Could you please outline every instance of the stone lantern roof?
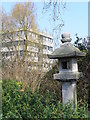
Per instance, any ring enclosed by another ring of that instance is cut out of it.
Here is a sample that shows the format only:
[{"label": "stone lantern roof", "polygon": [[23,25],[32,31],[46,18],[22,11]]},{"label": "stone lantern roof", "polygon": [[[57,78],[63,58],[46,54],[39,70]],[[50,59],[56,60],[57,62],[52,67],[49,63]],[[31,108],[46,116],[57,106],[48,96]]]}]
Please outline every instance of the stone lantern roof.
[{"label": "stone lantern roof", "polygon": [[49,58],[54,59],[58,59],[67,57],[68,58],[72,57],[73,59],[73,57],[76,58],[85,56],[86,54],[80,51],[80,50],[70,43],[71,41],[70,34],[69,33],[65,33],[61,35],[63,36],[62,37],[61,41],[63,44],[59,47],[61,48],[57,48],[50,56],[49,54]]}]

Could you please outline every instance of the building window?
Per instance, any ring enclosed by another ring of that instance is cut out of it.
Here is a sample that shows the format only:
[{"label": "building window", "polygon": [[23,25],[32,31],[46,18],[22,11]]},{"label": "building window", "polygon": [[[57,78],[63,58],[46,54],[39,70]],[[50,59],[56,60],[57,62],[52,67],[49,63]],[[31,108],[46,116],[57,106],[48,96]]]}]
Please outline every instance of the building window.
[{"label": "building window", "polygon": [[11,42],[8,42],[8,46],[11,46]]},{"label": "building window", "polygon": [[37,52],[36,55],[37,58],[39,56]]},{"label": "building window", "polygon": [[46,38],[44,36],[43,38],[43,42],[46,42]]},{"label": "building window", "polygon": [[18,45],[25,45],[25,40],[21,40],[17,42],[20,44]]},{"label": "building window", "polygon": [[47,50],[47,46],[45,45],[44,44],[43,49]]},{"label": "building window", "polygon": [[20,56],[22,56],[23,55],[23,51],[21,49],[20,51]]},{"label": "building window", "polygon": [[14,52],[12,51],[11,50],[10,55],[14,56]]},{"label": "building window", "polygon": [[24,31],[22,31],[22,35],[24,35]]},{"label": "building window", "polygon": [[23,41],[23,45],[25,45],[25,38]]},{"label": "building window", "polygon": [[18,41],[15,41],[15,45],[18,45]]},{"label": "building window", "polygon": [[5,53],[2,53],[2,57],[6,56],[5,55]]},{"label": "building window", "polygon": [[31,45],[34,47],[32,48],[35,48],[35,44]]},{"label": "building window", "polygon": [[35,55],[35,53],[32,53],[32,57],[36,56]]},{"label": "building window", "polygon": [[70,61],[64,61],[60,64],[62,64],[62,69],[70,69]]},{"label": "building window", "polygon": [[38,36],[39,35],[35,34],[35,38],[38,38]]},{"label": "building window", "polygon": [[47,43],[49,39],[47,37],[46,39]]},{"label": "building window", "polygon": [[7,53],[6,51],[6,57],[10,56],[9,55],[8,51]]},{"label": "building window", "polygon": [[51,51],[53,51],[53,48],[48,46],[48,50]]},{"label": "building window", "polygon": [[32,37],[35,37],[34,33],[32,33]]},{"label": "building window", "polygon": [[53,42],[51,38],[50,40],[51,44]]}]

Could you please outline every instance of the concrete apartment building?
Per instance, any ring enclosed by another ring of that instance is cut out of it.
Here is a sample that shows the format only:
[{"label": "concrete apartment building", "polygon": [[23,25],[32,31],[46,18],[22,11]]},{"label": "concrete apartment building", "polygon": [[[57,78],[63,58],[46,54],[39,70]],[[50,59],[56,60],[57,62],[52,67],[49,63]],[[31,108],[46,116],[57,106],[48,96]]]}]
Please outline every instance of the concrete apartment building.
[{"label": "concrete apartment building", "polygon": [[[23,30],[21,29],[16,31],[4,33],[2,35],[2,45],[1,49],[2,57],[3,58],[8,61],[9,60],[10,60],[16,57],[16,50],[21,60],[26,49],[27,51],[27,58],[26,56],[25,60],[28,64],[28,68],[31,69],[38,69],[38,66],[41,65],[41,70],[43,70],[43,72],[47,71],[52,67],[53,61],[54,60],[50,60],[47,55],[51,54],[53,50],[53,37],[50,35],[48,35],[44,33],[39,32],[35,32],[31,30]],[[27,48],[26,46],[27,43]]]}]

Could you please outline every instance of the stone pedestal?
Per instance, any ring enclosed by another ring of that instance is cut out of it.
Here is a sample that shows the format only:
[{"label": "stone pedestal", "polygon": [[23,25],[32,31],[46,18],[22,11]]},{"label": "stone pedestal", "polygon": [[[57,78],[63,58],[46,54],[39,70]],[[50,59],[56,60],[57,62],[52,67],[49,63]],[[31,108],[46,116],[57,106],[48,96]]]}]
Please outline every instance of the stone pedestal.
[{"label": "stone pedestal", "polygon": [[74,101],[75,104],[77,104],[77,98],[76,85],[76,81],[71,81],[73,82],[63,82],[62,85],[62,102],[65,103],[69,102],[70,101]]}]

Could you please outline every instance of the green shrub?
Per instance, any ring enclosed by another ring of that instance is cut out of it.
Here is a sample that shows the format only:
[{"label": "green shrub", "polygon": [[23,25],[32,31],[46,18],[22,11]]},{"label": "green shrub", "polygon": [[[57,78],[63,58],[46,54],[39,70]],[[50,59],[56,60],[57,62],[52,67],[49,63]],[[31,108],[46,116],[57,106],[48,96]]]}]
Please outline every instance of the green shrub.
[{"label": "green shrub", "polygon": [[[82,57],[78,59],[78,62],[79,72],[83,72],[83,77],[78,80],[77,81],[77,97],[79,102],[82,98],[84,103],[84,101],[85,101],[89,102],[87,103],[90,104],[90,96],[89,98],[90,94],[90,88],[89,90],[90,86],[90,83],[88,74],[90,74],[90,69],[89,65],[90,59],[90,52],[86,51],[83,52],[86,52],[86,56],[82,58]],[[59,66],[57,61],[56,64],[51,70],[47,72],[43,78],[43,79],[40,86],[40,94],[44,95],[46,94],[47,96],[46,91],[47,90],[51,91],[50,92],[50,94],[53,94],[54,91],[57,95],[58,97],[58,100],[61,100],[62,98],[62,94],[61,96],[62,92],[61,94],[62,90],[61,92],[62,87],[62,83],[59,81],[53,79],[53,74],[55,74],[59,72]],[[90,109],[90,106],[89,107]]]},{"label": "green shrub", "polygon": [[59,65],[57,64],[59,64],[57,61],[56,63],[51,70],[46,73],[42,79],[42,82],[41,82],[39,90],[40,94],[45,96],[46,98],[47,94],[47,91],[49,91],[52,96],[54,92],[55,94],[56,92],[57,100],[61,100],[62,99],[61,94],[61,82],[57,81],[53,79],[53,74],[60,72],[59,71]]},{"label": "green shrub", "polygon": [[9,80],[7,81],[3,81],[2,84],[2,105],[3,119],[12,118],[16,119],[17,118],[27,119],[30,118],[36,119],[41,118],[88,118],[88,107],[87,103],[83,103],[82,101],[78,104],[77,108],[73,109],[71,103],[65,104],[67,105],[62,105],[60,101],[57,100],[57,97],[55,93],[54,92],[52,96],[49,91],[45,92],[47,93],[47,96],[41,95],[40,96],[39,91],[32,93],[29,87],[27,85],[27,87],[24,91],[22,88],[22,82],[18,82],[13,80]]}]

